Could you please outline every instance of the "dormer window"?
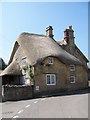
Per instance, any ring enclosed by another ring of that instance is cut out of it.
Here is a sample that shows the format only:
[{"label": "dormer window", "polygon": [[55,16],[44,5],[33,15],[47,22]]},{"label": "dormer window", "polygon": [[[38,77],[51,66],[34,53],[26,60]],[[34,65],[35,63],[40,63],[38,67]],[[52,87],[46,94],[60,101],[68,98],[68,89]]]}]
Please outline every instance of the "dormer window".
[{"label": "dormer window", "polygon": [[70,65],[70,71],[75,71],[75,65]]},{"label": "dormer window", "polygon": [[53,59],[54,58],[50,57],[48,59],[48,64],[53,64]]},{"label": "dormer window", "polygon": [[22,65],[26,65],[26,57],[23,57],[22,60]]}]

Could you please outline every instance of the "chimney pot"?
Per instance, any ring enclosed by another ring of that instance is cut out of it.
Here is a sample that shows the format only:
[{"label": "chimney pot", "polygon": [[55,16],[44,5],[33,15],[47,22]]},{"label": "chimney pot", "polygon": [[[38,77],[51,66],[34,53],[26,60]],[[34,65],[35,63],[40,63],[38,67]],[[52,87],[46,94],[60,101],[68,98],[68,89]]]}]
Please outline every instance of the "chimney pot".
[{"label": "chimney pot", "polygon": [[54,34],[53,36],[53,30],[52,26],[48,26],[46,29],[46,35],[49,37],[53,38]]},{"label": "chimney pot", "polygon": [[72,29],[72,26],[68,26],[68,29]]}]

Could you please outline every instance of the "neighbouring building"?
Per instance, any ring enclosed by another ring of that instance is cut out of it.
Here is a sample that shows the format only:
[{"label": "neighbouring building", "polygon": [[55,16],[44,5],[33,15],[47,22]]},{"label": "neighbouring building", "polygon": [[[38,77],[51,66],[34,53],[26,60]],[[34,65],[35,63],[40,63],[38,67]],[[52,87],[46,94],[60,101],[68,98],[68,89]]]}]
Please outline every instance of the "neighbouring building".
[{"label": "neighbouring building", "polygon": [[64,91],[71,91],[86,88],[88,87],[88,69],[87,64],[88,60],[80,50],[75,44],[74,39],[75,39],[74,34],[74,32],[71,25],[64,32],[64,40],[62,41],[55,41],[53,33],[53,29],[52,26],[50,26],[46,28],[46,35],[35,34],[29,33],[22,33],[17,39],[14,46],[8,65],[8,67],[3,71],[1,75],[3,79],[3,85],[7,84],[14,85],[22,85],[33,86],[33,92],[35,95],[42,94],[47,94]]},{"label": "neighbouring building", "polygon": [[88,70],[88,85],[90,88],[90,67]]},{"label": "neighbouring building", "polygon": [[[6,67],[6,65],[3,59],[1,57],[0,60],[0,74],[1,74]],[[1,93],[2,89],[2,77],[0,76],[0,103],[1,101],[1,95],[2,91]]]},{"label": "neighbouring building", "polygon": [[1,73],[6,67],[6,65],[3,59],[1,57],[0,60],[0,75]]},{"label": "neighbouring building", "polygon": [[88,70],[88,79],[90,82],[90,67]]}]

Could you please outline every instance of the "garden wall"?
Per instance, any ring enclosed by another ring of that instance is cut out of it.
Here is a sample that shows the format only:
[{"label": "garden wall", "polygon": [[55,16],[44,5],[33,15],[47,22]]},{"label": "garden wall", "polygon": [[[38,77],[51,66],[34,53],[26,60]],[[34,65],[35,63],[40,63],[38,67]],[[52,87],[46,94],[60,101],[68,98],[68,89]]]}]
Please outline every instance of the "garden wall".
[{"label": "garden wall", "polygon": [[33,87],[32,86],[20,85],[3,85],[2,88],[2,101],[12,101],[21,100],[33,98]]}]

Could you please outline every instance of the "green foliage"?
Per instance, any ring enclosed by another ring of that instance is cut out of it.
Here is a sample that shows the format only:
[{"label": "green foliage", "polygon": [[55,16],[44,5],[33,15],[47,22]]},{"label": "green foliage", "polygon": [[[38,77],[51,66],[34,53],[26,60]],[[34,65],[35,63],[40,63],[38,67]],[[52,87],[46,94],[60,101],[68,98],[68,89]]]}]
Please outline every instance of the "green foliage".
[{"label": "green foliage", "polygon": [[32,69],[32,68],[28,63],[24,66],[21,66],[20,69],[23,70],[21,69],[26,69],[26,72],[27,78],[32,79],[34,75]]},{"label": "green foliage", "polygon": [[30,78],[33,78],[34,75],[33,74],[32,68],[28,63],[27,68],[27,72]]}]

